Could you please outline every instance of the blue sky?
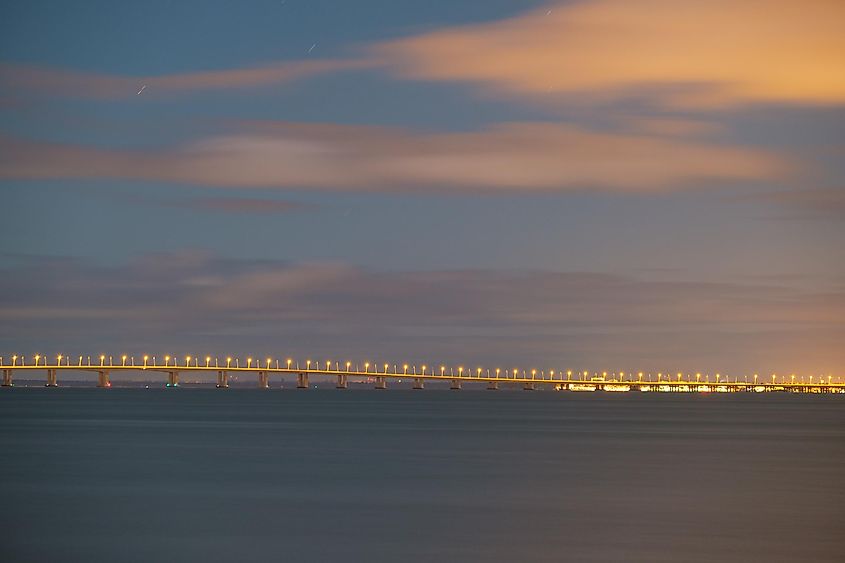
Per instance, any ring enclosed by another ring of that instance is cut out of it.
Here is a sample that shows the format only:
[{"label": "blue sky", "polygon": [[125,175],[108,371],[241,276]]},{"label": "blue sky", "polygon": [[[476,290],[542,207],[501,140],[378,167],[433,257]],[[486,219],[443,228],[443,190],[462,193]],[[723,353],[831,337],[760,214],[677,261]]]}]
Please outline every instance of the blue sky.
[{"label": "blue sky", "polygon": [[[843,259],[845,85],[836,78],[845,67],[839,32],[827,23],[843,13],[836,2],[780,0],[770,11],[755,0],[728,14],[724,2],[641,0],[422,2],[288,0],[284,2],[30,2],[5,6],[0,25],[0,172],[2,283],[0,348],[23,353],[62,348],[190,348],[194,353],[351,354],[457,362],[569,365],[635,364],[641,369],[731,370],[836,371],[842,365]],[[148,278],[138,264],[152,264],[161,277]]]}]

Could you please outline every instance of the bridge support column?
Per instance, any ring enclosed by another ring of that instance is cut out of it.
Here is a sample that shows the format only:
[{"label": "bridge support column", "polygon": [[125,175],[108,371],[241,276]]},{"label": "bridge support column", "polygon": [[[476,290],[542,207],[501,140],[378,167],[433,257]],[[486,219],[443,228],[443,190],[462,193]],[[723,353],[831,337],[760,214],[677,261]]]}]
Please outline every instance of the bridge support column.
[{"label": "bridge support column", "polygon": [[419,390],[424,389],[424,382],[422,378],[415,378],[414,380],[413,389],[415,389]]},{"label": "bridge support column", "polygon": [[523,389],[527,391],[531,391],[535,390],[535,384],[532,382],[526,382],[524,385]]},{"label": "bridge support column", "polygon": [[13,387],[13,378],[11,369],[3,369],[3,376],[2,387]]},{"label": "bridge support column", "polygon": [[451,382],[450,389],[453,390],[461,390],[462,386],[462,381],[458,379],[452,379]]},{"label": "bridge support column", "polygon": [[487,386],[487,390],[498,390],[499,388],[499,382],[497,381],[489,381]]},{"label": "bridge support column", "polygon": [[168,374],[168,378],[167,387],[178,387],[179,383],[179,371],[169,371]]},{"label": "bridge support column", "polygon": [[258,371],[258,382],[259,388],[265,389],[269,389],[269,374],[264,371]]},{"label": "bridge support column", "polygon": [[348,387],[348,376],[344,374],[342,374],[337,376],[337,380],[336,387],[338,389],[347,389]]},{"label": "bridge support column", "polygon": [[300,373],[297,377],[297,388],[302,389],[307,389],[309,385],[309,379],[307,373]]},{"label": "bridge support column", "polygon": [[101,370],[103,371],[98,371],[98,388],[107,388],[111,386],[110,381],[110,376],[109,371],[105,370]]},{"label": "bridge support column", "polygon": [[57,379],[56,370],[52,369],[47,369],[47,381],[44,387],[57,387]]},{"label": "bridge support column", "polygon": [[382,376],[379,376],[375,378],[375,389],[386,389],[387,387],[386,382],[386,378]]},{"label": "bridge support column", "polygon": [[227,371],[219,370],[217,373],[217,381],[216,388],[220,388],[224,389],[229,387],[228,380],[228,375]]}]

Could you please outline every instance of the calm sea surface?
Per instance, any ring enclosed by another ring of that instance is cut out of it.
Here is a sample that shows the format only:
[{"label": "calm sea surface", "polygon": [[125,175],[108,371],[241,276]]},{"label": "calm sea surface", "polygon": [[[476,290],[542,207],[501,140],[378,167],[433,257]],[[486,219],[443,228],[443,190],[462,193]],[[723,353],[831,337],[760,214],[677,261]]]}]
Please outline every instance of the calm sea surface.
[{"label": "calm sea surface", "polygon": [[0,389],[0,560],[105,562],[202,561],[383,562],[544,561],[728,562],[845,561],[845,397],[737,394],[729,396],[524,392],[372,390],[54,389]]}]

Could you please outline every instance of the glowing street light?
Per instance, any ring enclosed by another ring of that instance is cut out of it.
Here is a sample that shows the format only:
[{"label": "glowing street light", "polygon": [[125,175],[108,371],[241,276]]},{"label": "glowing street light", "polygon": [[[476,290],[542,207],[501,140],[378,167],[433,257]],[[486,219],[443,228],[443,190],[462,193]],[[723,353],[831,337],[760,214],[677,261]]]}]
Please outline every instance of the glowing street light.
[{"label": "glowing street light", "polygon": [[404,364],[403,367],[403,374],[407,374],[408,368],[408,364]]},{"label": "glowing street light", "polygon": [[351,362],[349,361],[347,361],[345,365],[346,365],[346,371],[349,372],[351,367]]},{"label": "glowing street light", "polygon": [[365,373],[368,373],[368,369],[370,364],[369,362],[365,362],[364,365],[365,369]]},{"label": "glowing street light", "polygon": [[496,368],[495,370],[496,378],[498,379],[500,375],[500,368]]},{"label": "glowing street light", "polygon": [[105,355],[100,355],[100,366],[102,366],[104,365]]},{"label": "glowing street light", "polygon": [[144,355],[143,358],[143,363],[144,361],[143,367],[145,368],[147,367],[148,357],[149,359],[148,355]]},{"label": "glowing street light", "polygon": [[[247,368],[250,369],[251,367],[252,358],[250,357],[248,357],[247,360]],[[309,363],[310,365],[310,360]]]},{"label": "glowing street light", "polygon": [[231,364],[232,360],[232,358],[231,357],[227,357],[226,360],[226,367],[229,368]]},{"label": "glowing street light", "polygon": [[445,368],[446,367],[441,365],[440,368],[440,373],[441,377],[444,376]]},{"label": "glowing street light", "polygon": [[422,365],[421,367],[422,373],[422,375],[425,375],[425,371],[427,366],[426,365]]},{"label": "glowing street light", "polygon": [[210,361],[211,358],[208,356],[206,356],[205,361],[205,366],[208,367],[209,367]]},{"label": "glowing street light", "polygon": [[287,358],[286,361],[286,365],[288,370],[290,370],[291,366],[292,360],[291,358]]}]

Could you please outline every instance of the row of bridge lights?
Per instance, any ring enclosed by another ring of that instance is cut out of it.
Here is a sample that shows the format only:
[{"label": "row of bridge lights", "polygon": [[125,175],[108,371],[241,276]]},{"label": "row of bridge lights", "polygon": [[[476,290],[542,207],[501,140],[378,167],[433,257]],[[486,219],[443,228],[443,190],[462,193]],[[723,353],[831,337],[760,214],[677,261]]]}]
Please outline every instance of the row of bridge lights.
[{"label": "row of bridge lights", "polygon": [[[105,364],[107,355],[99,355],[99,365],[92,363],[91,356],[87,356],[87,364],[83,364],[83,356],[78,356],[78,367],[115,367],[113,356],[108,356],[108,364]],[[200,357],[185,356],[185,363],[183,367],[190,367],[193,359],[195,368],[203,367],[210,368],[212,359],[209,355],[205,357],[205,365],[200,367]],[[411,375],[426,375],[427,365],[421,365],[421,373],[417,374],[416,365],[402,364],[403,375],[408,375],[408,370],[412,368]],[[121,355],[119,367],[135,367],[135,356]],[[156,356],[143,355],[143,365],[137,367],[161,367],[156,364]],[[657,383],[673,383],[671,375],[660,372],[657,376]],[[226,357],[226,368],[231,368],[233,361],[236,369],[240,369],[240,358]],[[174,360],[172,367],[179,367],[177,357],[165,355],[163,367],[170,367],[170,360]],[[364,373],[379,373],[375,364],[364,362]],[[321,362],[306,360],[306,371],[310,371],[313,363],[314,369],[321,370]],[[393,372],[389,372],[390,364],[384,363],[382,373],[399,374],[397,364],[393,364]],[[252,369],[254,360],[256,369],[261,369],[261,362],[250,357],[247,360],[247,369]],[[65,365],[70,367],[70,357],[59,354],[56,357],[59,367],[65,359]],[[36,367],[42,359],[47,367],[48,357],[36,353],[33,357]],[[472,377],[472,370],[467,370],[462,366],[458,366],[458,377],[463,377],[465,370],[468,377]],[[25,356],[13,355],[11,367],[16,367],[18,358],[25,366]],[[677,383],[691,383],[691,381],[682,379],[684,374],[677,372]],[[271,369],[274,360],[266,357],[264,369]],[[285,362],[285,369],[293,369],[294,360],[288,358]],[[590,371],[580,372],[581,381],[587,381]],[[325,360],[325,371],[331,371],[332,360]],[[351,372],[352,362],[348,361],[345,364],[346,372]],[[638,382],[643,382],[644,372],[637,372]],[[696,383],[701,383],[702,373],[695,373]],[[213,359],[215,368],[222,368],[217,357]],[[537,379],[537,370],[530,370],[531,379]],[[446,367],[441,365],[439,375],[445,377]],[[476,377],[481,377],[483,369],[479,366],[476,370]],[[502,372],[501,368],[495,368],[495,377],[499,378]],[[572,380],[573,371],[566,370],[567,380]],[[518,378],[519,368],[512,369],[514,379]],[[758,384],[759,374],[753,374],[753,384]],[[721,374],[715,374],[716,384],[721,383]],[[281,369],[279,360],[275,360],[274,369]],[[773,372],[770,383],[775,384],[777,376]],[[550,370],[549,379],[554,380],[555,370]],[[609,372],[602,372],[601,380],[606,380]],[[335,371],[340,372],[340,362],[335,362]],[[449,376],[455,376],[454,368],[449,367]],[[545,379],[545,371],[540,370],[540,380]],[[620,381],[624,381],[625,372],[619,372]],[[510,378],[511,370],[505,370],[505,378]],[[791,373],[791,384],[795,383],[796,375]],[[831,384],[832,376],[827,375],[827,383]],[[824,376],[819,376],[819,382],[824,384]],[[4,365],[4,359],[0,355],[0,365]],[[355,364],[355,372],[359,372],[359,364]],[[813,385],[814,376],[810,375],[809,380]],[[527,376],[528,371],[522,370],[523,376]],[[301,369],[297,360],[295,369]],[[432,369],[428,375],[437,375]],[[649,372],[647,381],[651,383],[651,376]],[[709,383],[709,375],[707,375],[704,382]],[[490,377],[490,370],[488,369],[485,376]],[[725,378],[725,383],[730,383],[729,378]],[[374,371],[369,371],[372,364]],[[746,376],[745,383],[750,383]],[[805,382],[802,375],[800,382]],[[563,372],[557,372],[562,376]],[[629,373],[629,377],[634,375]]]}]

